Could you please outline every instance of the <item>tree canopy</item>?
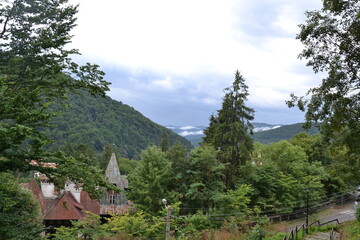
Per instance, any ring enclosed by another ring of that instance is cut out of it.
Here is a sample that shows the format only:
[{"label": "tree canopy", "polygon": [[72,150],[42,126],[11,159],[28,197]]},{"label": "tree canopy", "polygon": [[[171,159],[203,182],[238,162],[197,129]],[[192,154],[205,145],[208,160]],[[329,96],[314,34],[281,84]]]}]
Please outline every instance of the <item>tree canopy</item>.
[{"label": "tree canopy", "polygon": [[205,137],[203,138],[204,142],[213,145],[219,152],[218,156],[221,162],[226,163],[225,176],[226,187],[234,187],[235,180],[237,175],[237,170],[240,165],[244,165],[251,155],[253,141],[251,137],[253,127],[250,121],[254,119],[254,110],[245,105],[248,95],[248,88],[243,77],[238,70],[235,73],[235,79],[232,86],[227,88],[224,90],[225,94],[223,98],[222,107],[216,116],[212,115],[210,119],[209,127],[204,131]]},{"label": "tree canopy", "polygon": [[19,181],[15,177],[8,173],[0,172],[0,226],[0,239],[9,239],[22,240],[29,239],[33,240],[41,238],[40,234],[43,230],[40,207],[30,192],[21,187]]},{"label": "tree canopy", "polygon": [[[308,98],[291,95],[292,99],[286,103],[291,107],[296,106],[307,113],[305,116],[308,128],[312,123],[321,123],[323,133],[331,137],[333,133],[342,131],[345,136],[344,141],[354,150],[359,150],[359,140],[355,141],[360,132],[360,106],[359,102],[360,98],[360,75],[359,71],[360,67],[360,2],[356,0],[342,1],[344,0],[324,0],[322,10],[306,12],[307,20],[305,24],[300,25],[301,30],[297,37],[304,45],[304,49],[300,55],[300,58],[304,58],[308,60],[307,65],[313,68],[315,73],[324,72],[326,76],[320,85],[309,90],[307,94]],[[351,131],[345,131],[348,127]]]},{"label": "tree canopy", "polygon": [[[76,49],[69,49],[68,45],[71,41],[72,36],[70,32],[75,26],[77,6],[69,4],[67,0],[46,0],[42,1],[30,0],[17,0],[13,1],[1,1],[0,6],[0,152],[0,171],[28,171],[32,169],[36,169],[44,173],[51,173],[53,177],[63,175],[67,175],[84,183],[88,180],[104,184],[99,175],[94,176],[85,164],[82,166],[75,164],[74,159],[68,159],[60,153],[52,153],[44,151],[44,147],[48,142],[48,137],[41,131],[41,127],[46,126],[55,114],[49,112],[48,107],[55,101],[61,101],[64,105],[67,97],[67,92],[75,92],[81,89],[104,96],[109,84],[103,79],[104,73],[100,70],[98,65],[88,63],[81,67],[70,58],[79,53]],[[47,161],[58,163],[58,168],[54,170],[43,168],[41,162]],[[72,163],[79,167],[77,172],[71,171],[67,173]],[[35,165],[28,164],[32,160],[39,160],[39,164]]]}]

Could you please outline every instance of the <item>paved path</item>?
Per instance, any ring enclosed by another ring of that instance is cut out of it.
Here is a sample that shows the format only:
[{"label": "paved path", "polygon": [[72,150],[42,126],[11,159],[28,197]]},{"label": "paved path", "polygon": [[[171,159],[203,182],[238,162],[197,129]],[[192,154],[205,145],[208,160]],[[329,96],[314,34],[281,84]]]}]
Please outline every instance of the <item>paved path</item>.
[{"label": "paved path", "polygon": [[[338,218],[339,222],[342,222],[355,219],[355,215],[354,202],[350,201],[342,205],[336,205],[328,208],[310,216],[309,221],[310,224],[316,220],[320,220],[320,223],[324,223]],[[305,222],[305,218],[302,218],[291,221],[274,224],[275,228],[279,231],[285,232],[289,232],[294,228],[297,226],[301,226]],[[276,225],[280,226],[277,229]]]},{"label": "paved path", "polygon": [[340,211],[335,212],[328,216],[319,216],[319,219],[321,223],[333,220],[333,219],[337,219],[340,221],[338,222],[343,222],[356,219],[355,218],[355,211],[354,204],[355,203],[351,202],[338,209]]}]

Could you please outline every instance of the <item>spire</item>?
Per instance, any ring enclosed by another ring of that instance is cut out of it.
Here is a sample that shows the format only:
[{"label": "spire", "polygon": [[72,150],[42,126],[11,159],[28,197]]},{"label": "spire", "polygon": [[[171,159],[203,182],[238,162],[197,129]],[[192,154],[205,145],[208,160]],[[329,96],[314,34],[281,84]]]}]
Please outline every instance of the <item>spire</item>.
[{"label": "spire", "polygon": [[122,181],[121,180],[121,176],[118,164],[116,158],[115,153],[112,153],[111,157],[106,170],[105,173],[105,175],[109,182],[117,186],[118,188],[123,189],[124,189],[124,185]]}]

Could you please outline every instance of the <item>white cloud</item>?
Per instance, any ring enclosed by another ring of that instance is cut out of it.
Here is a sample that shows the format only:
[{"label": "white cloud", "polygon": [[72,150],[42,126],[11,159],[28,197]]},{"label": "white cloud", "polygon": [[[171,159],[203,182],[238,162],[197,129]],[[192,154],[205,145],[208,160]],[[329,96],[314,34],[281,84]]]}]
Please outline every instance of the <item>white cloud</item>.
[{"label": "white cloud", "polygon": [[195,132],[186,131],[180,132],[179,135],[183,136],[183,137],[191,135],[198,135],[203,134],[203,133],[202,129],[201,131],[193,131]]},{"label": "white cloud", "polygon": [[[238,68],[246,80],[250,93],[250,101],[252,105],[275,107],[283,104],[291,92],[302,94],[317,83],[313,78],[311,70],[305,68],[305,64],[297,59],[303,45],[294,37],[298,30],[297,25],[304,21],[304,11],[310,8],[320,7],[322,1],[306,0],[301,1],[271,0],[248,1],[242,0],[199,0],[195,1],[187,0],[149,0],[105,0],[101,2],[93,0],[71,0],[80,3],[80,11],[78,15],[78,26],[74,31],[73,47],[78,48],[86,59],[114,69],[121,69],[128,72],[126,78],[114,78],[108,80],[117,82],[109,95],[123,101],[141,105],[141,101],[151,101],[155,105],[159,101],[179,104],[178,108],[185,103],[192,103],[198,108],[219,106],[223,94],[222,90],[232,84],[234,71]],[[191,125],[191,115],[188,121]],[[171,97],[171,101],[165,99]]]}]

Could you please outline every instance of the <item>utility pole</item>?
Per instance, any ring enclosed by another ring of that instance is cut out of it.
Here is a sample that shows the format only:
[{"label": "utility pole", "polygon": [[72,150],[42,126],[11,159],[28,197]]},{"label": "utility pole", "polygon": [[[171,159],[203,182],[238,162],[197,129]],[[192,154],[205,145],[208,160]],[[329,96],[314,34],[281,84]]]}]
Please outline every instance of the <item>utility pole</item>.
[{"label": "utility pole", "polygon": [[170,240],[170,228],[171,214],[171,210],[172,210],[170,205],[165,205],[167,204],[167,200],[166,199],[162,199],[162,201],[165,206],[167,212],[166,219],[166,225],[165,236],[165,240]]},{"label": "utility pole", "polygon": [[309,191],[310,191],[309,187],[307,187],[305,188],[306,194],[306,234],[308,234],[308,227],[309,211]]}]

